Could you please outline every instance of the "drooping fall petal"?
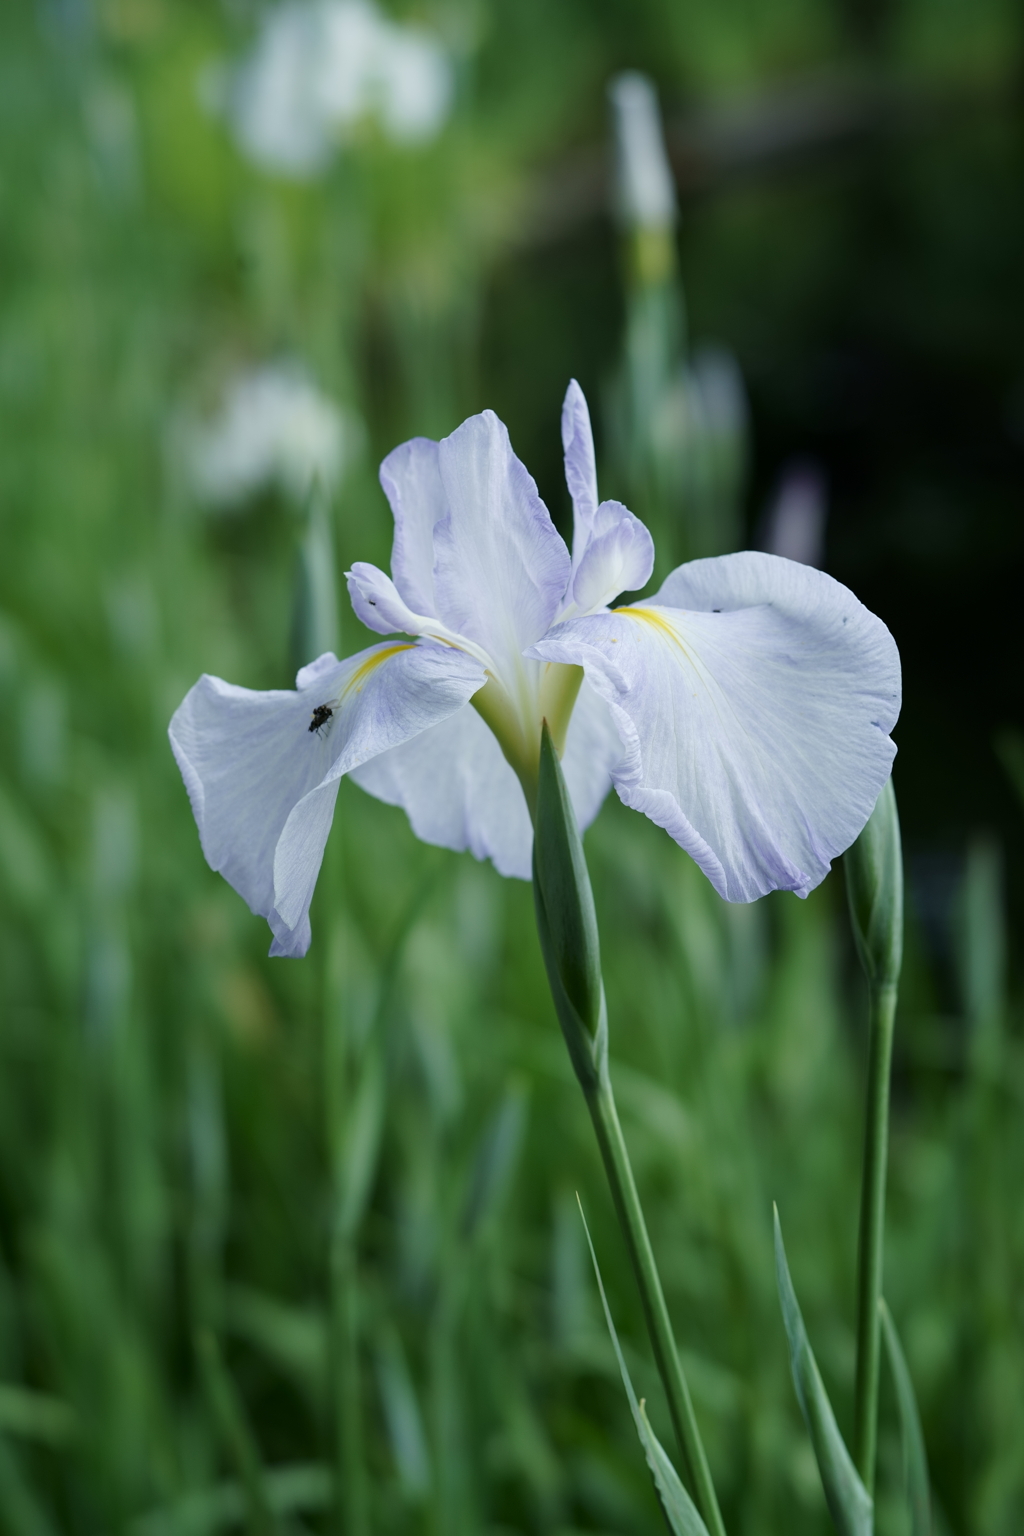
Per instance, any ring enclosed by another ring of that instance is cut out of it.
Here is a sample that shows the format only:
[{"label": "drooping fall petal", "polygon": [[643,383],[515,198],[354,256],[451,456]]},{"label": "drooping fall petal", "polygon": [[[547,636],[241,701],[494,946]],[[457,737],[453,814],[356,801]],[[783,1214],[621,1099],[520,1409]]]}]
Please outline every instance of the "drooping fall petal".
[{"label": "drooping fall petal", "polygon": [[173,717],[169,730],[172,748],[187,787],[206,859],[242,895],[253,911],[267,918],[276,936],[272,954],[304,954],[310,939],[308,911],[331,823],[339,778],[357,765],[423,731],[460,709],[485,680],[481,665],[460,651],[434,644],[387,644],[373,647],[341,662],[329,653],[298,673],[296,690],[251,691],[205,675],[192,688]]},{"label": "drooping fall petal", "polygon": [[[457,851],[470,850],[477,858],[491,860],[501,875],[531,879],[532,829],[523,789],[490,730],[473,707],[467,707],[424,733],[354,769],[351,776],[368,793],[405,811],[415,834],[424,841]],[[610,788],[612,766],[622,753],[619,738],[605,703],[584,683],[569,725],[563,768],[579,824],[584,829],[594,819]]]},{"label": "drooping fall petal", "polygon": [[613,612],[574,619],[555,627],[529,654],[580,666],[612,711],[625,751],[613,774],[620,798],[661,825],[691,854],[723,897],[746,902],[779,887],[806,896],[861,830],[889,773],[896,750],[888,734],[898,716],[901,690],[898,652],[888,629],[844,587],[821,572],[767,555],[750,552],[690,563],[671,575],[655,598]]}]

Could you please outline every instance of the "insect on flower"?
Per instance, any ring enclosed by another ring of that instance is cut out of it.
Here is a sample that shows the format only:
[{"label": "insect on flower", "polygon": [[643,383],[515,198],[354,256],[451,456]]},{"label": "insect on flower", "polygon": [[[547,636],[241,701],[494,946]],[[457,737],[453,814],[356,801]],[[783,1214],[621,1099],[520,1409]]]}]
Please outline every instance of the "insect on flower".
[{"label": "insect on flower", "polygon": [[321,704],[314,708],[308,728],[308,732],[319,734],[328,721],[333,717],[334,711],[329,705]]},{"label": "insect on flower", "polygon": [[[896,754],[889,734],[900,708],[900,658],[888,629],[847,589],[819,570],[750,551],[682,565],[649,597],[612,609],[617,594],[642,590],[653,572],[654,546],[646,527],[618,501],[598,502],[593,442],[585,398],[573,381],[561,414],[566,476],[575,509],[572,550],[567,549],[497,416],[485,410],[440,442],[413,438],[385,458],[380,475],[396,521],[390,576],[361,562],[347,574],[353,609],[367,627],[388,639],[342,661],[328,652],[298,673],[295,691],[253,692],[204,675],[172,718],[169,737],[191,799],[205,857],[273,927],[272,955],[302,955],[310,943],[309,910],[342,776],[349,774],[366,792],[405,809],[415,833],[426,841],[491,859],[501,874],[529,879],[542,722],[548,722],[581,829],[592,821],[610,788],[669,832],[727,900],[748,902],[776,888],[807,896],[866,823]],[[302,730],[315,730],[333,722],[319,751],[296,752]]]}]

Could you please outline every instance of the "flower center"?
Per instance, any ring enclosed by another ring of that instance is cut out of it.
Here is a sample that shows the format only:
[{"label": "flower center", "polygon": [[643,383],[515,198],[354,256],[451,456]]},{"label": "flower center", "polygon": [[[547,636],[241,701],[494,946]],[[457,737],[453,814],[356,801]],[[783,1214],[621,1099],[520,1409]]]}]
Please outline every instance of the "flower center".
[{"label": "flower center", "polygon": [[520,779],[532,820],[535,811],[539,768],[542,723],[546,720],[554,744],[560,757],[564,752],[568,727],[584,674],[581,666],[524,660],[514,697],[499,677],[491,672],[485,685],[473,696],[471,703],[493,732],[505,757]]}]

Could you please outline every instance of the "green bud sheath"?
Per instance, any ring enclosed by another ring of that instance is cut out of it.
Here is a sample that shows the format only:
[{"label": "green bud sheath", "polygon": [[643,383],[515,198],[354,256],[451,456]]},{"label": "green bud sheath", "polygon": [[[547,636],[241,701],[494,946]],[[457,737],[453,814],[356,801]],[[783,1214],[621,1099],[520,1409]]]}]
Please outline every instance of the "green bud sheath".
[{"label": "green bud sheath", "polygon": [[844,856],[851,922],[861,962],[871,986],[896,986],[901,968],[903,936],[903,874],[900,827],[891,777],[882,789],[870,818],[856,841]]},{"label": "green bud sheath", "polygon": [[554,984],[555,980],[592,1041],[596,1039],[604,1009],[598,931],[592,891],[576,818],[546,720],[542,728],[534,849],[534,881],[545,961]]}]

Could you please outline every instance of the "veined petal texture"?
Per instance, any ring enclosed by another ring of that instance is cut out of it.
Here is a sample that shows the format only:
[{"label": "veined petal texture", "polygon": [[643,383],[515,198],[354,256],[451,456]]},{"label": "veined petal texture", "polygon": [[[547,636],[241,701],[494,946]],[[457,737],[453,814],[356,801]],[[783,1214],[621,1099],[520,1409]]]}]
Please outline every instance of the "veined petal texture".
[{"label": "veined petal texture", "polygon": [[565,477],[573,504],[574,526],[572,553],[573,571],[577,568],[587,545],[598,506],[596,463],[591,423],[586,399],[577,381],[573,378],[568,386],[562,407],[561,424]]},{"label": "veined petal texture", "polygon": [[579,611],[583,614],[606,605],[622,592],[639,590],[645,586],[653,572],[655,553],[653,541],[647,527],[619,502],[607,501],[600,504],[593,520],[589,541],[575,570],[571,593]]},{"label": "veined petal texture", "polygon": [[899,714],[901,691],[899,656],[890,632],[847,589],[823,573],[770,555],[748,552],[690,563],[672,574],[656,597],[631,607],[565,622],[530,652],[544,659],[578,664],[611,708],[625,751],[613,774],[620,798],[661,825],[691,854],[724,898],[746,902],[779,887],[806,896],[860,832],[889,773],[896,750],[888,735]]},{"label": "veined petal texture", "polygon": [[391,563],[393,581],[402,598],[413,612],[432,616],[437,614],[434,586],[434,557],[433,534],[435,526],[447,516],[448,510],[439,467],[439,444],[431,439],[415,438],[402,444],[387,455],[380,466],[380,480],[392,510],[395,524]]},{"label": "veined petal texture", "polygon": [[569,598],[580,613],[590,612],[610,602],[619,592],[640,590],[650,578],[655,556],[653,541],[647,528],[623,505],[616,501],[598,502],[595,452],[588,406],[578,382],[571,380],[563,402],[561,425],[566,480],[573,503],[572,577],[565,607],[571,611]]},{"label": "veined petal texture", "polygon": [[[531,879],[532,829],[522,787],[489,728],[470,705],[417,737],[370,760],[352,772],[353,781],[375,797],[405,810],[415,833],[421,840],[457,851],[469,850],[479,859],[490,859],[501,875]],[[584,682],[570,723],[563,766],[581,830],[593,821],[611,785],[611,768],[623,751],[607,705]]]},{"label": "veined petal texture", "polygon": [[609,707],[589,683],[584,679],[570,721],[562,763],[563,772],[581,831],[585,830],[596,817],[612,785],[613,771],[622,757],[622,745]]},{"label": "veined petal texture", "polygon": [[422,613],[414,613],[403,600],[392,580],[376,567],[365,562],[356,562],[346,576],[350,599],[356,616],[371,630],[381,634],[404,633],[414,635],[420,631]]},{"label": "veined petal texture", "polygon": [[490,410],[469,419],[439,445],[440,468],[449,514],[434,530],[434,573],[438,615],[449,628],[485,648],[506,678],[516,678],[522,666],[522,651],[544,635],[554,619],[565,592],[570,572],[570,556],[525,466],[513,453],[506,428]]},{"label": "veined petal texture", "polygon": [[302,955],[310,943],[308,912],[330,826],[340,777],[368,759],[420,733],[460,709],[485,680],[482,667],[464,653],[436,644],[386,644],[373,647],[341,662],[329,653],[298,674],[296,691],[255,692],[203,675],[173,716],[169,730],[172,748],[186,784],[207,861],[242,895],[253,911],[267,918],[275,935],[271,954]]},{"label": "veined petal texture", "polygon": [[371,760],[352,772],[353,781],[372,796],[405,810],[415,835],[426,842],[457,851],[469,850],[477,859],[491,859],[500,875],[529,878],[532,837],[529,814],[521,786],[488,726],[470,704],[413,740]]}]

